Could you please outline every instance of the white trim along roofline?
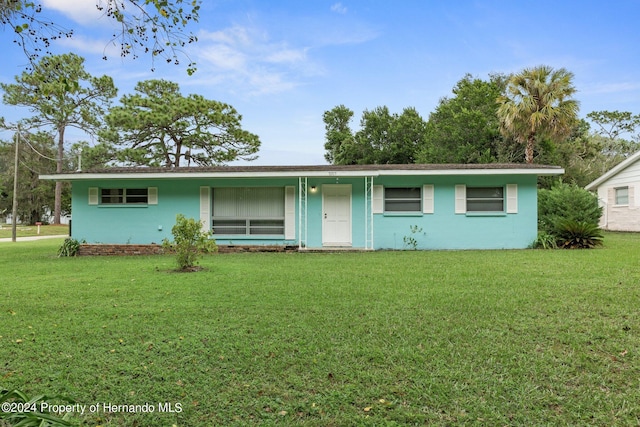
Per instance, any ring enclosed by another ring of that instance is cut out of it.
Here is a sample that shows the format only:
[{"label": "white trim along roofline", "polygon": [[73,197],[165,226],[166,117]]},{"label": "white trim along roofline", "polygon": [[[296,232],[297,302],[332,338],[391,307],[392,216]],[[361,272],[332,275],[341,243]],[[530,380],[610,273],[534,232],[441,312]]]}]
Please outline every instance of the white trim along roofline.
[{"label": "white trim along roofline", "polygon": [[638,151],[621,162],[586,186],[585,185],[585,189],[592,191],[597,189],[598,186],[619,172],[625,169],[639,159],[640,159],[640,151]]},{"label": "white trim along roofline", "polygon": [[293,168],[284,167],[250,166],[225,170],[221,168],[209,169],[203,167],[201,172],[194,168],[182,172],[180,168],[173,168],[163,171],[156,169],[145,171],[145,168],[116,168],[112,171],[104,170],[93,172],[75,172],[55,174],[44,174],[39,176],[40,179],[62,181],[77,181],[103,179],[176,179],[213,178],[300,177],[345,177],[398,176],[432,176],[489,175],[528,175],[549,176],[560,175],[564,173],[564,168],[553,166],[525,167],[521,165],[492,165],[487,165],[419,165],[415,167],[403,167],[403,165],[383,165],[379,168],[374,165],[367,167],[334,167],[330,165],[305,167],[301,166]]}]

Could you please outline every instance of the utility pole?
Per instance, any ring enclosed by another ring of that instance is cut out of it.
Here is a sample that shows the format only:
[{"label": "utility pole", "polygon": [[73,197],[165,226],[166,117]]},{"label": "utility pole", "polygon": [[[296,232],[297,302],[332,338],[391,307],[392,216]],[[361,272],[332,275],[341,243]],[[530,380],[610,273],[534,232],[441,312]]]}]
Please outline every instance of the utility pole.
[{"label": "utility pole", "polygon": [[20,131],[20,127],[18,124],[17,128],[17,132],[15,140],[15,150],[14,173],[13,203],[12,210],[12,242],[16,242],[17,234],[17,209],[18,197],[17,193],[18,189],[18,175],[19,153]]}]

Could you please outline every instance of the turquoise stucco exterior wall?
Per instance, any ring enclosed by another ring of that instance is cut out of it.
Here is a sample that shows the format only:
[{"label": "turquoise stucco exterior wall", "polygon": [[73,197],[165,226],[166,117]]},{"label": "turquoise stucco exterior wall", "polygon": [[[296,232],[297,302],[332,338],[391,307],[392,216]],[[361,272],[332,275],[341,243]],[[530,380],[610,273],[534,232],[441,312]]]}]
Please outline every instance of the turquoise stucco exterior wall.
[{"label": "turquoise stucco exterior wall", "polygon": [[[537,237],[537,176],[481,175],[483,176],[415,177],[390,177],[377,179],[374,184],[389,186],[419,186],[426,184],[434,184],[434,214],[374,214],[374,240],[376,249],[408,249],[404,237],[410,237],[416,240],[418,249],[516,249],[528,247]],[[502,186],[508,184],[518,184],[518,212],[513,214],[500,213],[496,214],[455,214],[455,186],[461,184],[472,186]],[[417,233],[411,233],[411,226],[416,226],[423,231]]]},{"label": "turquoise stucco exterior wall", "polygon": [[[406,187],[434,184],[434,214],[373,214],[373,249],[406,249],[404,237],[414,237],[420,249],[481,249],[526,248],[535,240],[537,232],[537,177],[532,175],[471,175],[465,176],[384,176],[374,178],[374,185]],[[282,238],[249,238],[245,236],[214,236],[219,244],[298,245],[300,234],[298,223],[298,178],[275,178],[191,179],[129,180],[119,179],[95,181],[85,180],[72,182],[72,238],[93,243],[141,244],[161,243],[164,238],[171,238],[171,230],[177,214],[181,213],[188,217],[199,218],[200,212],[199,190],[201,186],[220,187],[239,186],[295,186],[296,237],[293,241]],[[365,209],[365,178],[307,178],[307,180],[307,221],[306,244],[307,248],[322,247],[322,186],[328,184],[350,184],[352,189],[351,208],[352,247],[363,248],[366,244]],[[518,214],[469,215],[454,213],[454,189],[457,184],[484,186],[518,185]],[[109,206],[88,204],[89,187],[124,188],[158,187],[158,204],[139,206]],[[411,234],[411,225],[422,229],[421,233]],[[308,190],[313,186],[317,187],[315,192]]]},{"label": "turquoise stucco exterior wall", "polygon": [[[298,178],[283,179],[171,179],[153,180],[126,180],[122,179],[91,181],[78,181],[72,183],[72,238],[79,240],[85,240],[89,243],[138,244],[161,243],[164,238],[172,240],[171,229],[175,223],[176,215],[180,213],[188,217],[199,219],[200,213],[199,191],[201,186],[220,187],[267,186],[295,186],[297,195]],[[135,188],[158,187],[158,205],[118,205],[114,206],[96,205],[88,205],[88,193],[90,187],[107,188]],[[271,239],[252,239],[245,241],[239,237],[217,239],[220,244],[241,244],[246,243],[262,245],[269,244],[281,245],[290,244],[297,244],[297,240]]]},{"label": "turquoise stucco exterior wall", "polygon": [[[171,229],[175,222],[176,215],[182,212],[185,216],[199,218],[199,187],[188,181],[110,180],[108,181],[78,181],[72,183],[72,238],[79,240],[85,240],[90,243],[138,244],[161,243],[164,238],[171,238]],[[90,187],[109,188],[135,188],[158,187],[158,205],[120,205],[116,206],[96,205],[88,205],[88,193]]]}]

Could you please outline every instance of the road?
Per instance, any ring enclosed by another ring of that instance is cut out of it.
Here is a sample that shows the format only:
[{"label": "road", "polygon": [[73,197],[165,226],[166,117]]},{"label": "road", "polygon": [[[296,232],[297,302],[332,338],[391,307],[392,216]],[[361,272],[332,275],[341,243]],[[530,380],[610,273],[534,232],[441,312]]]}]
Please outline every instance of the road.
[{"label": "road", "polygon": [[[68,235],[48,235],[46,236],[35,236],[21,237],[17,237],[16,241],[20,242],[21,241],[30,241],[44,239],[57,238],[61,238],[68,237]],[[0,243],[5,242],[12,242],[12,238],[0,238]]]}]

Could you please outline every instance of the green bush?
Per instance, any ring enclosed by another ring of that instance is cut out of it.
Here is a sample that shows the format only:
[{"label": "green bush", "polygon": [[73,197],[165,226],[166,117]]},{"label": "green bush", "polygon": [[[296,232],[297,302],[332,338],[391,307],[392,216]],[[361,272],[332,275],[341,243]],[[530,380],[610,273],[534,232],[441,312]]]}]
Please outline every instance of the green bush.
[{"label": "green bush", "polygon": [[558,240],[558,247],[569,249],[587,249],[602,245],[603,236],[602,232],[597,225],[583,221],[563,220],[556,224],[554,233]]},{"label": "green bush", "polygon": [[211,233],[202,231],[202,226],[200,222],[192,218],[186,218],[183,214],[178,214],[176,218],[176,224],[172,227],[173,243],[166,239],[162,242],[164,247],[170,249],[176,253],[178,268],[181,271],[193,271],[197,260],[203,252],[213,252],[217,250],[216,241],[210,238]]},{"label": "green bush", "polygon": [[71,412],[67,412],[62,418],[51,414],[47,409],[54,405],[57,400],[65,403],[63,404],[74,404],[72,400],[65,397],[59,396],[52,397],[44,395],[40,395],[29,398],[26,394],[19,390],[0,390],[0,402],[2,409],[0,412],[0,426],[41,427],[67,427],[76,425],[70,422]]},{"label": "green bush", "polygon": [[536,239],[531,246],[531,248],[536,249],[557,249],[557,237],[554,235],[543,231],[539,231]]},{"label": "green bush", "polygon": [[81,242],[77,240],[70,238],[66,238],[62,245],[58,250],[58,257],[67,257],[76,256],[79,250]]},{"label": "green bush", "polygon": [[551,234],[556,234],[556,229],[561,222],[566,221],[581,222],[591,224],[597,228],[602,213],[602,209],[598,204],[597,196],[590,192],[575,185],[571,185],[563,183],[558,183],[550,189],[541,189],[538,193],[538,227],[539,231]]}]

